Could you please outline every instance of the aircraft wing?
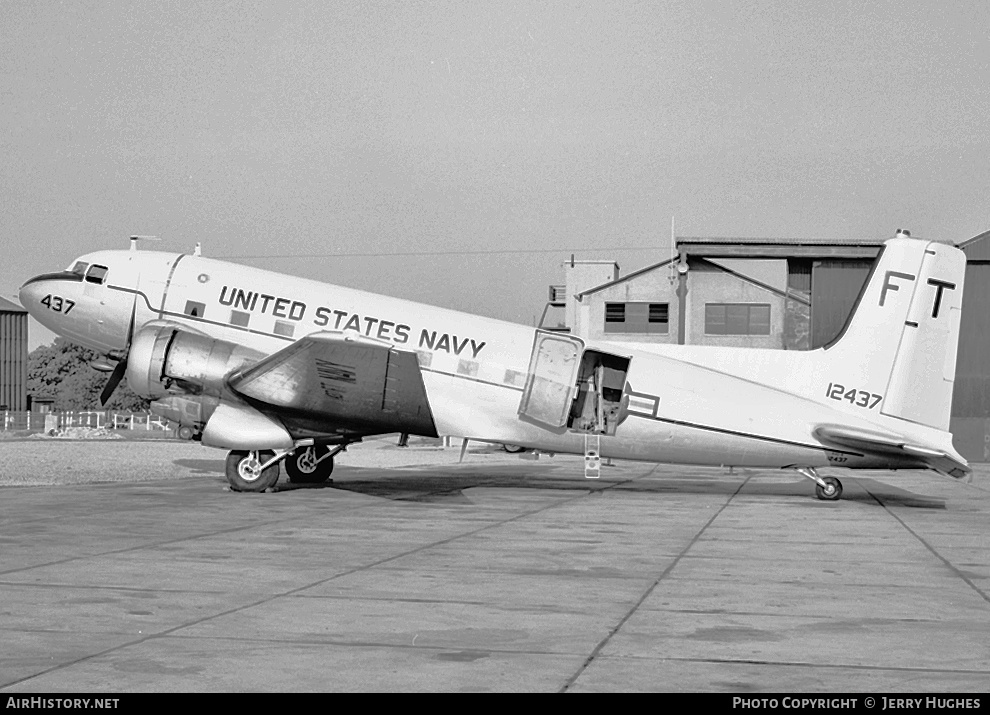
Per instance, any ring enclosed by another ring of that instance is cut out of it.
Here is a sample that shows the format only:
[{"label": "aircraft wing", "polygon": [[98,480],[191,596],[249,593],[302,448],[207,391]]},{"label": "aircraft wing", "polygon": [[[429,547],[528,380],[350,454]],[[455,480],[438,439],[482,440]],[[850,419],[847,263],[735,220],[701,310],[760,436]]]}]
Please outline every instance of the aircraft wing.
[{"label": "aircraft wing", "polygon": [[966,477],[971,471],[968,465],[943,451],[912,443],[901,436],[893,433],[863,429],[841,425],[824,424],[816,428],[813,433],[822,443],[884,456],[909,457],[918,460],[920,466],[927,467],[939,472],[958,479]]},{"label": "aircraft wing", "polygon": [[226,382],[230,389],[262,412],[283,422],[292,432],[370,434],[401,432],[436,437],[437,433],[417,357],[414,352],[398,350],[386,344],[361,338],[345,337],[339,333],[321,332],[309,335],[247,368],[231,373]]}]

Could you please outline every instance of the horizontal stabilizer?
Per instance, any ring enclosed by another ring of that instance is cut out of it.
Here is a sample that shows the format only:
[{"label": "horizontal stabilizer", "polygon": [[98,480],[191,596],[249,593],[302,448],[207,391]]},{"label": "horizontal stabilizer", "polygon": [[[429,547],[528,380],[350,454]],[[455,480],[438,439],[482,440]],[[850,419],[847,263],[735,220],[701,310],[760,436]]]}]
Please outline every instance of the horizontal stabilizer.
[{"label": "horizontal stabilizer", "polygon": [[907,457],[916,459],[921,467],[926,467],[958,479],[965,477],[971,472],[968,464],[943,451],[918,444],[914,444],[902,436],[890,432],[858,428],[841,425],[831,425],[827,424],[818,426],[813,432],[816,438],[824,444],[838,447],[855,449],[872,455],[903,458]]}]

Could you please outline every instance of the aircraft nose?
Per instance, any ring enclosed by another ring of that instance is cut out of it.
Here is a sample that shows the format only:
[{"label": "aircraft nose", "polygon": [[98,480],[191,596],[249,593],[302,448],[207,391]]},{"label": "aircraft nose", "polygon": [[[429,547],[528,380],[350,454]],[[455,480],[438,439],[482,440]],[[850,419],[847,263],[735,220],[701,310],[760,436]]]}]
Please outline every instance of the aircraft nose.
[{"label": "aircraft nose", "polygon": [[22,285],[19,290],[18,297],[21,305],[33,316],[37,318],[37,310],[41,300],[46,293],[46,283],[45,276],[43,275],[31,278]]},{"label": "aircraft nose", "polygon": [[38,275],[29,279],[20,287],[18,296],[21,304],[38,322],[57,333],[61,318],[68,315],[78,299],[70,287],[81,279],[65,272]]}]

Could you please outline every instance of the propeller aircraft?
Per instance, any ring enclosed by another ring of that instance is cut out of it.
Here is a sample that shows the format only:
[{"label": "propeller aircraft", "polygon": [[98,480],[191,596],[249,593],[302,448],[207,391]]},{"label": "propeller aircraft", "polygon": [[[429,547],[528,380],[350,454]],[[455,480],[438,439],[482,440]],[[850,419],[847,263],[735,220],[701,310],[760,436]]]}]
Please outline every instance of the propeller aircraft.
[{"label": "propeller aircraft", "polygon": [[337,453],[368,436],[395,432],[432,437],[447,435],[526,447],[543,452],[585,454],[588,476],[594,476],[601,457],[681,464],[793,469],[815,482],[819,499],[838,500],[843,488],[837,477],[819,475],[819,468],[880,469],[929,469],[961,479],[970,471],[948,433],[966,260],[955,246],[901,234],[885,242],[843,331],[829,346],[807,351],[632,343],[592,340],[332,285],[191,254],[130,250],[105,250],[82,255],[64,270],[32,277],[20,289],[21,304],[43,325],[72,341],[105,354],[103,368],[113,369],[100,399],[105,403],[123,378],[136,393],[153,400],[151,411],[196,432],[204,445],[227,450],[226,475],[234,491],[263,491],[276,485],[282,464],[293,483],[319,483],[329,479]]}]

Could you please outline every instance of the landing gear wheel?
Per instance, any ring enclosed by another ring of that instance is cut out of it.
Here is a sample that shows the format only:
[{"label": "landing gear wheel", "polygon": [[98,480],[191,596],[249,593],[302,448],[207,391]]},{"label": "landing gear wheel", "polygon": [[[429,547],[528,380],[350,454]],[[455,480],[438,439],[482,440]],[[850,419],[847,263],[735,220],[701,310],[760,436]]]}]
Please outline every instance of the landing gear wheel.
[{"label": "landing gear wheel", "polygon": [[821,480],[825,482],[825,488],[820,485],[816,485],[816,495],[820,500],[833,501],[837,500],[841,497],[842,491],[842,484],[836,477],[823,477]]},{"label": "landing gear wheel", "polygon": [[279,467],[277,462],[265,469],[261,468],[263,464],[274,457],[274,452],[266,450],[262,451],[249,451],[236,450],[230,452],[226,460],[226,475],[232,490],[242,492],[262,492],[276,485],[279,477]]},{"label": "landing gear wheel", "polygon": [[329,479],[334,467],[333,456],[324,458],[330,450],[326,445],[314,445],[298,449],[285,458],[285,469],[290,481],[295,484],[320,484],[325,482]]}]

